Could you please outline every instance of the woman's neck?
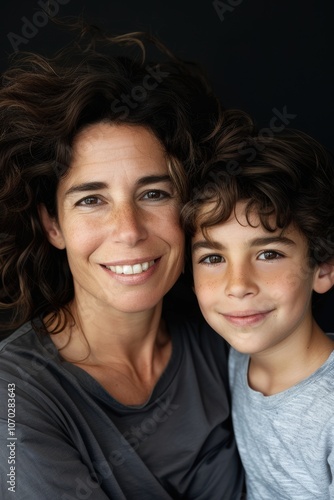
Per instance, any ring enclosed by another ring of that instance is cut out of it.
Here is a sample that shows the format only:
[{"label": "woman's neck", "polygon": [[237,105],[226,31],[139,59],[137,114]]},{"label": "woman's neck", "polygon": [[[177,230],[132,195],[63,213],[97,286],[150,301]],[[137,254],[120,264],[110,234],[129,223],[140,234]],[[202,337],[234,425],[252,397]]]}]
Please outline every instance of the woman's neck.
[{"label": "woman's neck", "polygon": [[138,356],[138,350],[150,345],[154,346],[164,335],[161,319],[162,303],[150,310],[131,313],[125,312],[88,308],[81,304],[74,301],[68,306],[71,316],[67,313],[68,320],[64,331],[59,334],[51,335],[53,341],[61,352],[63,357],[78,361],[87,357],[106,363],[110,356],[115,356],[119,359],[127,359]]},{"label": "woman's neck", "polygon": [[170,335],[161,317],[162,304],[158,304],[154,309],[140,313],[104,315],[99,311],[88,314],[74,303],[69,307],[75,323],[69,319],[66,329],[59,334],[50,335],[52,340],[58,349],[63,359],[83,369],[99,382],[115,399],[124,404],[142,404],[147,400],[159,378],[169,362],[172,350]]}]

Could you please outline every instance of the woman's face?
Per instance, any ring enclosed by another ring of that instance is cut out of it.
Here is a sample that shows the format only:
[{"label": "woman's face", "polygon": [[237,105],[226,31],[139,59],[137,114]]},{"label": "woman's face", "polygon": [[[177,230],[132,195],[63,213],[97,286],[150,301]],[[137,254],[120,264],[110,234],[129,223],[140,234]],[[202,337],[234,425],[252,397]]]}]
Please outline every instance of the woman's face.
[{"label": "woman's face", "polygon": [[58,249],[66,249],[68,261],[74,279],[74,301],[82,306],[96,306],[122,312],[136,312],[150,309],[156,305],[173,285],[179,276],[183,266],[184,252],[184,237],[179,222],[180,201],[169,175],[166,155],[162,146],[152,132],[140,126],[118,125],[101,123],[88,126],[78,134],[73,146],[73,158],[67,175],[60,181],[57,194],[58,220],[52,219],[42,207],[42,221],[50,242]]}]

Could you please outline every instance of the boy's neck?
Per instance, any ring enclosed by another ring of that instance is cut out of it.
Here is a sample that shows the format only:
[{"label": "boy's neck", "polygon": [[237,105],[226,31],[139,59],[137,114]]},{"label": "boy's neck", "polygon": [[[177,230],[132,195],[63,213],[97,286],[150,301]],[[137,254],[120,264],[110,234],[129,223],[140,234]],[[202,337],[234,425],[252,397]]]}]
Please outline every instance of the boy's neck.
[{"label": "boy's neck", "polygon": [[260,392],[266,396],[272,395],[283,391],[297,384],[311,375],[325,363],[331,353],[334,349],[334,343],[320,328],[313,320],[311,331],[309,335],[300,334],[295,336],[291,335],[286,342],[268,352],[251,355],[248,374],[248,381],[249,385],[252,389]]}]

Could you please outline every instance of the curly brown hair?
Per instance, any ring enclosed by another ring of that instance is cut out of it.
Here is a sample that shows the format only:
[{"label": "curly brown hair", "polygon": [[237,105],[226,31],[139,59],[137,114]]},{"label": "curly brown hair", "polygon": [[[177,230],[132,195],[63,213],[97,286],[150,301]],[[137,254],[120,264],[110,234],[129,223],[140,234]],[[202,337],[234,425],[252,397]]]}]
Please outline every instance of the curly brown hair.
[{"label": "curly brown hair", "polygon": [[279,228],[283,230],[292,223],[296,226],[306,238],[309,246],[310,265],[332,260],[334,256],[334,165],[333,156],[316,141],[305,133],[297,130],[287,129],[270,137],[258,131],[251,117],[242,111],[232,110],[225,111],[223,125],[215,140],[215,146],[211,160],[199,166],[191,179],[190,200],[183,208],[181,215],[186,232],[191,238],[198,228],[205,234],[207,228],[227,221],[234,211],[238,201],[246,201],[246,216],[249,224],[251,211],[256,211],[263,227],[272,232]]},{"label": "curly brown hair", "polygon": [[[59,179],[67,173],[71,160],[73,139],[80,130],[90,124],[103,121],[141,125],[151,130],[163,145],[170,165],[170,173],[181,199],[185,199],[187,192],[186,172],[192,168],[200,153],[200,147],[218,123],[221,111],[220,106],[200,68],[177,58],[156,38],[146,33],[134,33],[113,37],[85,27],[78,39],[52,57],[29,53],[15,55],[9,68],[2,76],[0,92],[0,128],[1,144],[0,167],[0,308],[12,311],[10,326],[14,328],[43,312],[52,312],[55,318],[60,318],[59,312],[73,299],[73,283],[65,251],[58,250],[49,244],[41,225],[38,214],[38,204],[45,204],[50,215],[57,217],[56,192]],[[56,330],[63,328],[59,319]],[[147,54],[156,51],[155,59]]]}]

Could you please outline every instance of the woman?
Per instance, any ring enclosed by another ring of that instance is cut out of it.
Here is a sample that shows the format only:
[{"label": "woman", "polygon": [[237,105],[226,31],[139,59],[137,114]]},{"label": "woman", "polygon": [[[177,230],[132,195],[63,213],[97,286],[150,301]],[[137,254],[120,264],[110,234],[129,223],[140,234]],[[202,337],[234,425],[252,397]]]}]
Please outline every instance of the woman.
[{"label": "woman", "polygon": [[[197,498],[202,499],[240,498],[242,475],[231,429],[225,362],[227,349],[220,338],[197,320],[189,321],[170,313],[161,314],[163,299],[182,273],[184,239],[179,223],[179,210],[186,193],[186,172],[198,157],[194,141],[199,144],[218,117],[216,101],[194,70],[165,51],[166,60],[159,65],[146,60],[145,37],[134,34],[110,39],[101,37],[96,45],[77,43],[51,59],[35,55],[23,56],[5,73],[0,94],[2,149],[1,160],[1,232],[5,236],[0,253],[1,274],[4,292],[3,307],[13,311],[12,324],[23,325],[0,345],[1,450],[2,498],[8,498],[14,490],[18,499],[52,498],[141,499]],[[140,47],[142,62],[131,50]]]}]

